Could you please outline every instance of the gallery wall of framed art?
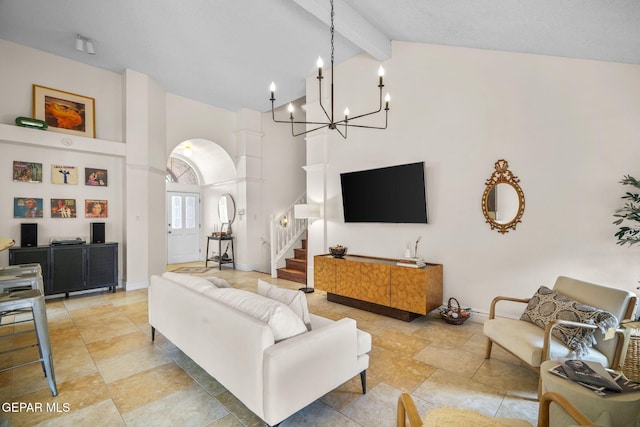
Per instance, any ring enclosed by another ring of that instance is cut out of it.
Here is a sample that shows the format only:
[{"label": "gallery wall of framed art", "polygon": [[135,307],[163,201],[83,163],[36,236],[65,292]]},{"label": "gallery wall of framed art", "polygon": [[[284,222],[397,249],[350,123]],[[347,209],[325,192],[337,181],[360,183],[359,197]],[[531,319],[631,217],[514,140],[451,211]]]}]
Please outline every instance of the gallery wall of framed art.
[{"label": "gallery wall of framed art", "polygon": [[123,234],[124,174],[124,158],[83,152],[64,151],[32,146],[20,146],[9,144],[2,144],[3,155],[0,159],[0,179],[3,189],[0,202],[5,206],[4,212],[0,211],[0,235],[9,236],[19,242],[21,223],[38,223],[38,245],[48,245],[53,238],[81,238],[89,241],[90,224],[98,220],[106,223],[106,239],[113,241],[122,241]]}]

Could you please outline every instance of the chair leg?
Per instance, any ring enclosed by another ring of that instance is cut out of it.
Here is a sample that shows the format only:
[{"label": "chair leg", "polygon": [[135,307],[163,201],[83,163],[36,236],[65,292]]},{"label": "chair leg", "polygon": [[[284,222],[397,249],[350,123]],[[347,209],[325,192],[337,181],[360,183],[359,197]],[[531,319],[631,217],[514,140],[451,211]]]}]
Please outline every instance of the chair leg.
[{"label": "chair leg", "polygon": [[363,394],[366,394],[366,370],[363,370],[360,374],[361,381]]},{"label": "chair leg", "polygon": [[485,359],[490,359],[491,355],[493,341],[492,343],[491,339],[488,339],[487,347],[486,348]]},{"label": "chair leg", "polygon": [[155,327],[151,327],[152,337],[152,343],[155,339],[155,334],[156,330]]}]

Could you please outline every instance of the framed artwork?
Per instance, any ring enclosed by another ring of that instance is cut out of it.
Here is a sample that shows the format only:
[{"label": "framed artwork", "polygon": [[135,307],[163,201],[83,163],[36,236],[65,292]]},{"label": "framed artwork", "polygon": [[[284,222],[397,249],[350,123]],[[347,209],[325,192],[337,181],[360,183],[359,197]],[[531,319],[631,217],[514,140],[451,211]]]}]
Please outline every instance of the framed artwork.
[{"label": "framed artwork", "polygon": [[85,168],[85,185],[92,186],[108,186],[108,174],[106,169]]},{"label": "framed artwork", "polygon": [[41,183],[43,178],[43,167],[42,163],[27,162],[21,161],[13,161],[13,181],[32,182],[36,182]]},{"label": "framed artwork", "polygon": [[76,218],[76,199],[55,199],[51,198],[51,218]]},{"label": "framed artwork", "polygon": [[14,218],[43,218],[43,198],[21,197],[14,197]]},{"label": "framed artwork", "polygon": [[76,166],[52,165],[51,168],[51,182],[54,184],[62,184],[77,185],[78,181],[78,170]]},{"label": "framed artwork", "polygon": [[95,99],[88,97],[33,84],[33,117],[46,122],[49,130],[80,136],[95,138]]},{"label": "framed artwork", "polygon": [[85,218],[104,218],[108,217],[108,200],[99,200],[85,199]]}]

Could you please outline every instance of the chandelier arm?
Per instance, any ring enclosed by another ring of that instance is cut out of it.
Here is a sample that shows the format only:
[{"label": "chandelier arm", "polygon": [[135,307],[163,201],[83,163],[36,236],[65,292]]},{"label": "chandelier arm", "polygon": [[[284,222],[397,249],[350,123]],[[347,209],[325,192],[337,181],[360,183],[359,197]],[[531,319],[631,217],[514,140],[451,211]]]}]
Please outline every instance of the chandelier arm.
[{"label": "chandelier arm", "polygon": [[380,100],[379,107],[377,110],[367,113],[355,116],[350,117],[347,119],[352,120],[353,120],[370,115],[375,114],[381,111],[382,111],[382,87],[384,86],[379,86],[380,88]]},{"label": "chandelier arm", "polygon": [[[292,136],[296,137],[302,135],[318,130],[329,126],[329,124],[323,124],[323,125],[306,131],[295,134],[293,131],[293,124],[292,127]],[[303,121],[302,123],[304,123]]]},{"label": "chandelier arm", "polygon": [[[375,126],[363,125],[352,124],[351,122],[354,118],[348,118],[348,120],[344,120],[334,123],[337,125],[343,125],[346,127],[369,128],[367,129],[386,129],[388,125],[388,109],[385,109],[385,124],[383,127],[379,126]],[[374,113],[369,113],[372,114]]]},{"label": "chandelier arm", "polygon": [[321,125],[328,126],[329,123],[325,122],[315,122],[301,121],[283,120],[279,120],[275,118],[275,110],[272,101],[272,120],[277,123],[289,123],[302,124],[306,124]]},{"label": "chandelier arm", "polygon": [[344,138],[342,139],[347,139],[347,128],[345,125],[345,133],[343,134],[338,127],[333,128]]},{"label": "chandelier arm", "polygon": [[330,117],[322,103],[322,78],[320,77],[318,77],[319,97],[319,104],[327,119],[331,122],[331,117]]}]

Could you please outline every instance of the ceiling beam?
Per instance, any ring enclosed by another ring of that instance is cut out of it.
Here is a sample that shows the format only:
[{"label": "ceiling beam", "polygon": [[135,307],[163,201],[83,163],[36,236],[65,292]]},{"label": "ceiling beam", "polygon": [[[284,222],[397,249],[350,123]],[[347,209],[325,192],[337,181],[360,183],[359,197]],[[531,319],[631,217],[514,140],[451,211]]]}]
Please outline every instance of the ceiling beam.
[{"label": "ceiling beam", "polygon": [[[341,2],[337,9],[334,17],[335,31],[363,50],[374,58],[380,61],[385,61],[391,57],[391,41],[388,36],[374,26],[345,2]],[[303,8],[326,24],[330,26],[330,5],[328,1],[324,0],[295,0],[296,3]]]}]

